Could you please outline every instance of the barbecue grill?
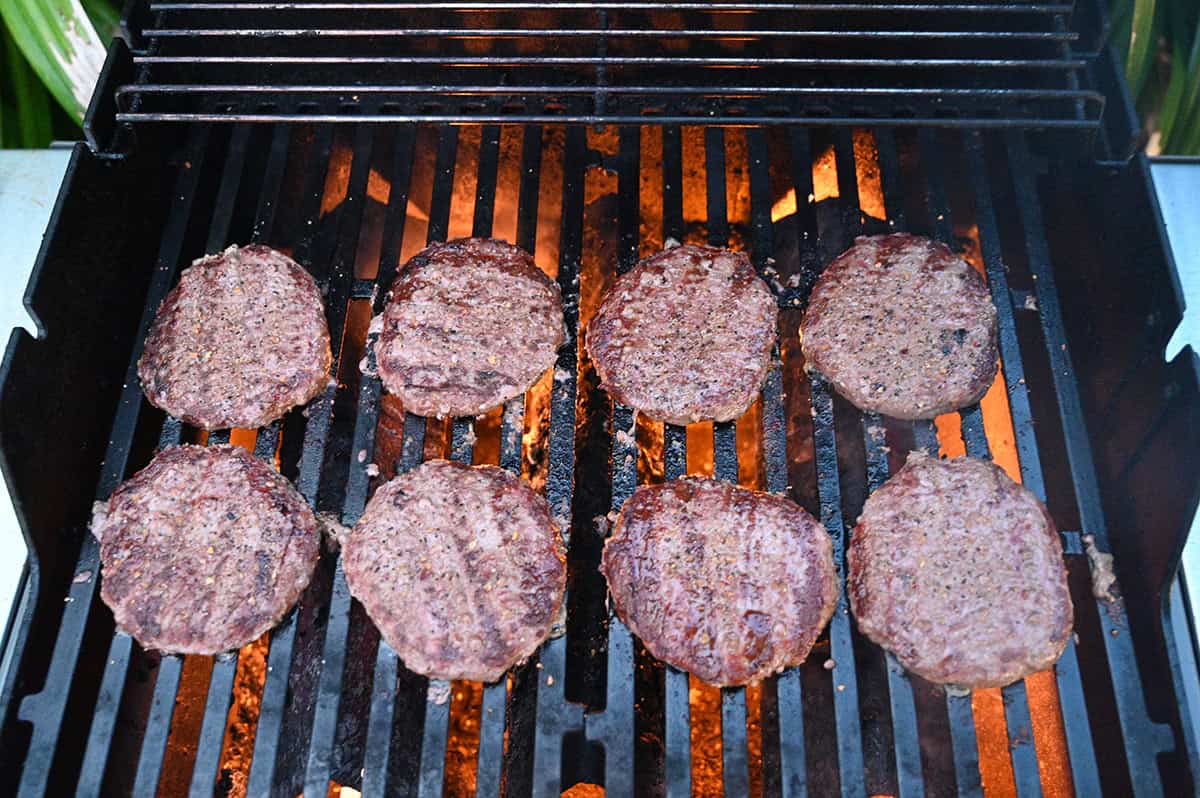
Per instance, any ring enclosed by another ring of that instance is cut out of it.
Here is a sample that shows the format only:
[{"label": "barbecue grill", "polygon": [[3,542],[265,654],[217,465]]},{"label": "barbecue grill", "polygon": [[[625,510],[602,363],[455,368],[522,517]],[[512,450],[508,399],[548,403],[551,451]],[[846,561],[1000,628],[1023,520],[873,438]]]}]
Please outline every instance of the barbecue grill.
[{"label": "barbecue grill", "polygon": [[[1200,407],[1192,355],[1165,364],[1161,351],[1181,312],[1133,112],[1111,51],[1101,3],[961,2],[398,2],[132,2],[104,68],[26,297],[40,336],[12,334],[0,394],[0,452],[32,555],[5,639],[0,715],[0,791],[25,795],[252,795],[559,795],[652,795],[1181,795],[1196,790],[1191,626],[1170,590],[1195,495],[1190,463],[1200,441]],[[808,662],[752,688],[708,688],[653,660],[609,610],[597,563],[608,519],[639,483],[697,472],[792,496],[826,524],[844,577],[844,543],[864,500],[913,449],[996,458],[1046,502],[1062,530],[1078,632],[1054,670],[1000,690],[949,694],[914,677],[858,634],[843,600]],[[335,553],[327,553],[300,605],[262,641],[222,657],[158,656],[117,630],[97,594],[98,546],[86,531],[91,506],[168,443],[234,441],[279,466],[315,508],[353,525],[377,482],[433,456],[501,464],[543,489],[568,536],[570,577],[565,631],[496,685],[432,683],[407,671],[350,597]],[[907,229],[943,240],[984,271],[999,313],[1002,377],[981,404],[933,422],[903,423],[858,412],[803,366],[796,328],[819,269],[861,233]],[[155,308],[191,259],[249,240],[282,248],[312,272],[325,295],[336,357],[329,388],[311,404],[264,429],[202,434],[145,403],[134,370]],[[608,282],[670,239],[744,248],[781,303],[780,343],[759,402],[738,422],[663,427],[606,398],[577,336]],[[374,377],[369,326],[399,265],[429,240],[495,234],[526,248],[562,288],[568,334],[554,370],[524,396],[477,420],[407,417]],[[1112,554],[1119,581],[1106,591],[1101,578]]]}]

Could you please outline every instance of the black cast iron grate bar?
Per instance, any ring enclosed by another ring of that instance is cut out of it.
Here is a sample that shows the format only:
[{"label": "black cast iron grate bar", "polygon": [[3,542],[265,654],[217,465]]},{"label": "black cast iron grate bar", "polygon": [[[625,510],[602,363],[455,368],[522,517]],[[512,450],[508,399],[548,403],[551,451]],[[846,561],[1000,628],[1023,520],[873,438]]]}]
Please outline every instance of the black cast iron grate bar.
[{"label": "black cast iron grate bar", "polygon": [[[240,653],[233,651],[214,658],[188,794],[195,798],[211,795],[217,774]],[[230,222],[237,195],[236,181],[230,175],[240,175],[244,168],[247,128],[236,128],[232,136],[231,151],[219,193],[206,249],[210,253],[215,252],[228,243]],[[285,166],[290,130],[282,127],[274,131],[256,208],[253,237],[259,243],[270,234],[276,204]],[[261,430],[257,436],[254,451],[255,456],[273,466],[281,422],[276,421]],[[169,436],[177,443],[183,427],[177,419],[166,417],[160,440],[160,450]],[[228,430],[211,433],[207,443],[229,442]]]},{"label": "black cast iron grate bar", "polygon": [[[33,734],[22,775],[21,794],[44,795],[72,680],[88,616],[98,588],[99,546],[94,537],[85,533],[52,658],[42,691],[25,698],[20,705],[20,718],[33,723]],[[143,399],[136,369],[142,345],[157,306],[169,290],[182,255],[184,238],[208,143],[208,129],[193,129],[184,148],[185,158],[194,168],[180,170],[173,194],[174,202],[163,234],[140,325],[136,344],[130,358],[121,399],[117,409],[97,491],[97,500],[105,501],[124,476]],[[116,632],[110,645],[109,658],[93,715],[77,791],[82,794],[99,795],[132,649],[130,636]]]},{"label": "black cast iron grate bar", "polygon": [[[805,793],[806,767],[802,693],[799,668],[788,668],[764,687],[762,713],[765,718],[772,689],[778,725],[778,740],[767,740],[767,723],[763,723],[763,752],[770,751],[773,745],[778,746],[779,792],[785,798],[791,798]],[[780,347],[773,347],[771,364],[762,389],[762,442],[767,491],[785,496],[788,490],[786,414],[784,404]],[[760,274],[769,264],[774,254],[773,224],[771,219],[770,154],[765,130],[758,129],[747,132],[752,235],[751,259]],[[773,774],[768,773],[768,764],[764,756],[763,790]]]},{"label": "black cast iron grate bar", "polygon": [[[982,789],[971,695],[947,692],[946,703],[957,790],[959,795],[982,796]],[[907,226],[902,212],[903,204],[899,174],[899,162],[895,148],[894,136],[889,133],[881,142],[877,142],[885,204],[892,227],[902,230]],[[953,247],[953,229],[949,219],[943,186],[937,173],[941,165],[931,162],[929,155],[932,142],[922,139],[921,153],[927,172],[925,198],[935,230],[935,237]],[[913,423],[914,440],[917,448],[937,458],[940,449],[936,429],[931,420]],[[900,671],[899,664],[889,655],[889,680],[893,670]]]},{"label": "black cast iron grate bar", "polygon": [[142,35],[148,38],[184,38],[253,37],[257,39],[272,38],[416,38],[431,37],[454,38],[577,38],[603,37],[612,39],[629,38],[662,38],[794,39],[861,38],[872,39],[925,39],[1047,41],[1073,41],[1079,38],[1078,34],[1066,31],[1021,31],[885,30],[826,30],[762,28],[732,29],[588,28],[490,28],[486,27],[458,28],[275,28],[154,28],[143,31]]},{"label": "black cast iron grate bar", "polygon": [[[419,796],[441,796],[444,785],[445,758],[449,729],[450,708],[452,692],[450,683],[444,680],[428,679],[421,741],[417,790]],[[446,126],[439,129],[438,149],[429,212],[427,244],[443,241],[447,238],[453,192],[458,142],[458,129]],[[469,464],[472,458],[473,442],[468,435],[472,423],[470,419],[455,419],[452,423],[451,459]]]},{"label": "black cast iron grate bar", "polygon": [[[946,691],[946,705],[957,790],[959,796],[983,796],[971,692]],[[926,176],[924,198],[931,217],[935,238],[954,248],[953,228],[949,218],[945,197],[944,186],[940,179],[940,162],[929,156],[934,143],[922,131],[918,133],[920,140],[920,152]],[[940,446],[934,421],[926,420],[913,423],[914,438],[917,447],[933,457],[939,457]],[[885,207],[898,207],[904,204],[900,197],[885,196]]]},{"label": "black cast iron grate bar", "polygon": [[[546,495],[555,518],[563,519],[563,532],[569,548],[574,490],[576,401],[578,357],[578,333],[580,290],[579,281],[583,242],[584,188],[587,152],[585,130],[569,127],[565,133],[558,281],[563,299],[565,338],[559,349],[551,395],[549,455]],[[543,647],[539,656],[542,678],[537,683],[534,737],[532,794],[537,798],[558,798],[561,791],[561,763],[564,733],[583,728],[582,709],[564,699],[566,636],[550,639]],[[534,234],[532,220],[525,228],[532,240]],[[526,127],[527,143],[534,128]],[[528,154],[526,161],[531,163],[535,156]]]},{"label": "black cast iron grate bar", "polygon": [[[1099,551],[1110,552],[1106,522],[1100,500],[1095,468],[1075,377],[1044,230],[1034,170],[1024,137],[1009,135],[1006,142],[1012,177],[1030,270],[1035,280],[1034,286],[1044,342],[1048,354],[1079,514],[1085,534],[1091,534]],[[1162,795],[1163,787],[1156,760],[1157,753],[1173,749],[1174,739],[1169,727],[1152,721],[1147,709],[1123,600],[1118,595],[1108,600],[1096,600],[1126,757],[1135,796]]]},{"label": "black cast iron grate bar", "polygon": [[[721,700],[722,774],[724,793],[731,796],[744,795],[749,793],[749,769],[747,743],[747,707],[744,687],[721,687]],[[726,192],[726,154],[725,129],[719,128],[705,128],[706,218],[708,229],[708,243],[712,246],[727,248],[730,230]],[[739,476],[735,421],[713,423],[714,478],[737,485]]]},{"label": "black cast iron grate bar", "polygon": [[179,685],[183,663],[182,655],[163,655],[159,663],[153,698],[150,709],[132,793],[135,798],[151,798],[156,794],[167,744],[169,729],[175,706],[176,694]]},{"label": "black cast iron grate bar", "polygon": [[[400,666],[397,654],[382,638],[378,644],[371,697],[364,757],[362,792],[366,795],[389,795],[389,781],[391,774],[391,754]],[[396,469],[398,475],[418,466],[422,461],[426,427],[426,419],[409,413],[405,417],[402,451]]]},{"label": "black cast iron grate bar", "polygon": [[[691,773],[691,735],[689,673],[664,664],[664,771],[668,798],[689,798],[692,792]],[[670,239],[680,243],[684,235],[682,171],[682,141],[679,127],[664,128],[662,136],[663,170],[662,198],[663,220],[662,235],[664,244]],[[664,424],[663,443],[664,480],[673,480],[687,475],[687,430],[685,426]]]},{"label": "black cast iron grate bar", "polygon": [[212,795],[219,763],[227,716],[231,702],[239,658],[237,651],[218,655],[214,658],[189,792],[191,798],[205,798]]},{"label": "black cast iron grate bar", "polygon": [[[1006,686],[1002,691],[1010,758],[1016,791],[1019,797],[1042,795],[1038,758],[1032,737],[1032,724],[1025,685],[1022,681]],[[945,188],[944,168],[938,143],[932,130],[923,130],[919,134],[921,156],[928,186],[928,207],[934,219],[937,238],[955,249],[953,225]],[[991,454],[984,430],[981,408],[977,404],[960,412],[961,432],[967,455],[990,460]]]},{"label": "black cast iron grate bar", "polygon": [[[636,666],[632,634],[620,619],[610,611],[607,665],[607,692],[604,712],[586,715],[586,732],[588,739],[603,744],[605,752],[605,790],[616,796],[634,795],[634,762],[636,729],[634,680]],[[640,127],[628,126],[619,130],[617,221],[618,231],[617,270],[620,275],[628,272],[638,262],[640,230]],[[636,488],[638,456],[635,413],[627,406],[613,402],[611,458],[611,511],[617,513]]]},{"label": "black cast iron grate bar", "polygon": [[[1046,496],[1031,408],[1025,382],[1023,363],[1016,331],[1013,302],[1003,261],[996,217],[981,135],[978,131],[965,136],[965,149],[972,181],[975,187],[976,221],[989,284],[998,313],[999,344],[1012,422],[1023,484],[1045,502]],[[1055,668],[1061,716],[1064,727],[1073,785],[1078,795],[1099,795],[1101,790],[1098,770],[1077,658],[1077,645],[1072,637]]]},{"label": "black cast iron grate bar", "polygon": [[[336,236],[328,272],[316,271],[327,243],[320,239],[316,258],[312,257],[310,248],[297,246],[296,253],[304,252],[306,257],[300,262],[313,272],[326,297],[326,311],[331,340],[337,348],[331,367],[329,387],[308,406],[297,483],[298,490],[315,510],[336,391],[348,297],[353,278],[354,260],[366,200],[373,132],[371,127],[363,125],[354,131],[347,195],[338,207],[335,223],[326,229]],[[267,795],[274,786],[285,719],[294,651],[302,606],[296,606],[270,635],[266,677],[259,709],[254,749],[246,791],[252,795]],[[313,223],[305,226],[304,242],[319,217],[322,190],[307,198],[314,203],[305,217]],[[324,176],[330,166],[327,157],[318,161],[319,173]]]},{"label": "black cast iron grate bar", "polygon": [[[844,586],[829,625],[831,671],[840,791],[846,798],[866,792],[858,692],[857,666]],[[813,423],[813,439],[821,522],[829,532],[840,586],[845,584],[845,531],[842,517],[836,440],[832,400],[827,382],[815,373],[810,376],[810,394]],[[791,137],[792,157],[798,216],[810,218],[799,222],[802,227],[801,248],[812,247],[816,242],[807,238],[803,233],[817,234],[814,203],[806,199],[813,196],[811,146],[807,130],[794,128]],[[839,175],[839,192],[856,191],[856,183]]]},{"label": "black cast iron grate bar", "polygon": [[766,11],[791,12],[803,11],[818,12],[927,12],[939,14],[949,11],[985,13],[1068,14],[1073,10],[1073,3],[1053,4],[977,3],[918,3],[910,2],[875,4],[838,2],[824,3],[768,2],[742,3],[708,2],[682,2],[664,3],[642,2],[566,2],[554,0],[546,3],[512,2],[478,2],[463,4],[448,2],[409,3],[405,2],[324,2],[319,4],[287,2],[163,2],[150,4],[151,12],[190,11],[271,11],[312,10],[333,11],[390,10],[408,13],[416,10],[490,11],[555,9],[592,11],[615,10],[653,10],[723,12]]},{"label": "black cast iron grate bar", "polygon": [[[345,667],[345,648],[349,631],[352,600],[339,556],[336,564],[322,655],[322,663],[305,776],[305,792],[317,796],[328,790]],[[403,126],[397,131],[390,180],[389,196],[376,277],[372,284],[372,316],[381,313],[386,301],[386,292],[396,271],[404,233],[416,132],[414,126]],[[376,373],[374,345],[379,333],[369,333],[365,348],[367,366],[360,383],[352,447],[355,464],[361,452],[363,461],[373,458],[381,385]],[[366,506],[370,477],[366,466],[351,464],[341,520],[347,527],[356,524]]]}]

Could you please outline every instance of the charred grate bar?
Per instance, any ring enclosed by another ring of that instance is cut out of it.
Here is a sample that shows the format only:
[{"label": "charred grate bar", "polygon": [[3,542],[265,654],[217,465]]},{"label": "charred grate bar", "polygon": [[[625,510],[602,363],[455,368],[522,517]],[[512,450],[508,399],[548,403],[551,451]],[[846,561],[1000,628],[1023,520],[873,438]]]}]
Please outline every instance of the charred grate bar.
[{"label": "charred grate bar", "polygon": [[1072,54],[1082,35],[1070,27],[1074,4],[887,2],[877,3],[479,3],[135,3],[124,22],[134,51],[126,56],[134,80],[117,88],[117,121],[128,124],[193,121],[296,122],[643,123],[648,117],[661,124],[771,124],[784,121],[824,124],[890,124],[927,126],[1047,128],[1087,135],[1099,126],[1105,98],[1088,83],[1089,59]]},{"label": "charred grate bar", "polygon": [[[560,195],[557,280],[563,293],[567,332],[550,387],[545,492],[569,540],[590,533],[590,518],[577,518],[577,406],[604,399],[578,381],[581,356],[578,334],[584,256],[602,250],[591,238],[612,235],[619,272],[633,267],[644,245],[647,206],[661,207],[661,237],[744,247],[781,300],[780,342],[760,398],[761,484],[772,492],[811,496],[834,541],[840,571],[861,488],[881,485],[904,450],[958,444],[968,454],[988,457],[992,446],[983,408],[964,409],[950,434],[931,423],[900,425],[853,410],[818,377],[803,377],[794,326],[827,250],[839,250],[866,229],[866,202],[858,188],[869,163],[856,150],[863,133],[874,142],[886,226],[929,233],[955,246],[967,216],[976,224],[980,258],[999,312],[1004,384],[1022,481],[1047,499],[1039,442],[1051,419],[1036,427],[1022,358],[1042,357],[1019,334],[1008,268],[1014,229],[1030,263],[1039,312],[1038,344],[1050,362],[1061,422],[1080,514],[1103,552],[1108,542],[1042,223],[1034,165],[1025,134],[799,126],[751,128],[619,126],[609,155],[588,146],[603,133],[576,126],[484,125],[472,128],[373,125],[194,125],[181,149],[173,196],[96,495],[102,499],[148,456],[137,429],[158,423],[143,407],[134,369],[153,310],[192,256],[218,250],[240,236],[291,249],[327,292],[331,330],[339,348],[329,389],[307,409],[254,434],[254,452],[291,473],[309,501],[351,526],[362,513],[373,486],[366,462],[386,473],[414,468],[446,437],[445,425],[407,414],[397,463],[384,462],[383,393],[372,362],[372,334],[353,321],[356,301],[377,316],[402,259],[409,222],[426,214],[426,240],[440,240],[461,224],[462,186],[473,180],[469,230],[488,236],[498,225],[500,188],[515,189],[516,243],[536,254],[545,205]],[[985,761],[979,706],[970,698],[933,692],[859,637],[843,601],[807,664],[769,679],[754,699],[746,689],[722,689],[718,706],[720,786],[727,795],[746,795],[757,780],[765,794],[983,794],[981,766],[1002,767],[1018,796],[1039,795],[1053,782],[1033,729],[1035,708],[1026,683],[1002,691],[1005,762]],[[329,554],[298,608],[271,634],[246,777],[248,794],[322,794],[352,770],[366,795],[462,791],[448,765],[455,713],[452,685],[415,678],[382,641],[364,651],[351,646],[359,623],[336,555]],[[617,618],[607,618],[607,648],[591,662],[606,672],[601,706],[576,701],[580,669],[564,635],[548,641],[534,660],[480,692],[473,774],[476,795],[556,795],[582,778],[601,780],[612,795],[639,794],[644,773],[657,773],[667,795],[691,795],[711,750],[692,745],[698,716],[689,675],[651,661]],[[95,601],[98,547],[85,537],[44,684],[21,700],[19,719],[33,728],[20,776],[23,794],[47,794],[62,752],[81,746],[77,793],[105,795],[117,779],[139,796],[158,793],[180,760],[171,752],[189,660],[161,657],[145,705],[131,705],[133,673],[149,659],[126,634],[112,634],[98,648],[84,644],[88,617],[106,613]],[[1122,599],[1096,601],[1099,644],[1071,643],[1053,674],[1067,765],[1066,785],[1082,796],[1131,787],[1137,796],[1166,794],[1157,757],[1175,746],[1170,729],[1150,718]],[[197,797],[219,790],[239,654],[211,658],[186,785]],[[607,509],[618,510],[638,482],[642,449],[633,411],[618,405],[605,432]],[[88,733],[79,743],[63,736],[69,689],[83,659],[103,658]],[[531,402],[519,397],[500,415],[498,461],[520,473]],[[711,429],[713,476],[734,482],[753,465],[739,454],[736,423]],[[589,228],[589,189],[604,163],[616,171],[611,230]],[[388,185],[373,275],[356,276],[372,201],[380,204],[379,182]],[[688,429],[662,428],[663,477],[674,478],[688,472]],[[1125,762],[1115,783],[1098,764],[1100,742],[1110,737],[1094,709],[1114,717]],[[473,422],[455,418],[446,441],[451,457],[469,463],[477,457]],[[131,759],[114,756],[121,714],[138,710],[146,725]],[[830,151],[836,192],[817,201],[813,164]],[[1080,660],[1104,669],[1112,701],[1084,686]],[[195,439],[196,431],[163,418],[159,446]],[[798,260],[794,283],[780,284],[773,269],[790,253]],[[781,186],[791,188],[795,211],[773,220]],[[428,206],[413,191],[418,172],[429,178]],[[358,368],[356,335],[365,347],[366,373],[348,381]],[[349,681],[362,669],[369,674],[358,701]],[[335,177],[345,182],[335,204],[325,202]],[[684,216],[701,191],[702,220]],[[1075,568],[1076,598],[1092,591]],[[969,209],[954,191],[956,181],[968,188]],[[348,454],[340,450],[339,421],[348,432]],[[661,164],[652,162],[654,137],[661,141]],[[358,718],[360,735],[348,736],[344,726]],[[229,442],[230,433],[213,433],[207,443]],[[560,155],[561,174],[542,166]],[[643,178],[660,167],[661,183]]]}]

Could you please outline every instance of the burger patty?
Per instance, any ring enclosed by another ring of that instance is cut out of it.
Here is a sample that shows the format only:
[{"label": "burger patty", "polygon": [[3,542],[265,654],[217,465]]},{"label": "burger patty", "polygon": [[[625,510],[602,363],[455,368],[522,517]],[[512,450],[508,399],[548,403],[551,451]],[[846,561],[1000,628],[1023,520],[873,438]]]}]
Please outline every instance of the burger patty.
[{"label": "burger patty", "polygon": [[557,348],[565,339],[560,289],[538,269],[529,253],[505,242],[475,238],[433,244],[410,259],[393,284],[383,316],[383,327],[375,349],[379,375],[387,389],[399,397],[407,411],[424,416],[476,416],[525,392],[555,361]]},{"label": "burger patty", "polygon": [[565,547],[547,502],[517,477],[495,466],[470,466],[434,459],[388,482],[377,490],[343,546],[342,562],[350,591],[362,604],[384,638],[410,670],[434,678],[492,682],[533,653],[550,632],[562,605],[566,580]]},{"label": "burger patty", "polygon": [[246,646],[272,627],[295,603],[309,581],[319,555],[320,542],[317,521],[308,504],[284,477],[239,447],[181,445],[162,450],[148,466],[118,486],[106,503],[97,502],[90,528],[100,543],[101,597],[112,610],[117,626],[131,635],[145,648],[173,653],[214,654]]},{"label": "burger patty", "polygon": [[987,391],[997,372],[997,315],[983,278],[941,243],[905,233],[858,238],[853,246],[828,265],[815,285],[802,324],[802,346],[807,364],[828,378],[836,390],[857,407],[902,419],[927,419],[977,402]]},{"label": "burger patty", "polygon": [[264,245],[232,246],[218,254],[199,259],[182,273],[179,283],[160,304],[137,367],[147,400],[176,418],[203,429],[256,428],[269,424],[293,407],[306,404],[323,390],[330,380],[330,339],[320,292],[312,277],[292,259]]},{"label": "burger patty", "polygon": [[819,522],[790,500],[707,479],[689,477],[654,486],[639,486],[622,507],[613,534],[604,547],[601,563],[617,614],[655,657],[715,685],[738,685],[755,682],[792,665],[802,663],[833,613],[839,591],[829,535]]},{"label": "burger patty", "polygon": [[939,460],[914,451],[903,468],[868,498],[850,543],[848,588],[850,602],[861,632],[894,654],[905,667],[928,681],[974,688],[1003,686],[1051,666],[1061,654],[1072,631],[1072,607],[1058,534],[1046,508],[1030,491],[1009,479],[1002,469],[987,461],[967,457]]},{"label": "burger patty", "polygon": [[756,398],[769,367],[772,348],[776,340],[777,301],[753,269],[746,255],[714,247],[677,246],[645,259],[613,284],[586,329],[586,345],[604,389],[615,399],[655,419],[681,425],[702,420],[728,421],[741,415]]}]

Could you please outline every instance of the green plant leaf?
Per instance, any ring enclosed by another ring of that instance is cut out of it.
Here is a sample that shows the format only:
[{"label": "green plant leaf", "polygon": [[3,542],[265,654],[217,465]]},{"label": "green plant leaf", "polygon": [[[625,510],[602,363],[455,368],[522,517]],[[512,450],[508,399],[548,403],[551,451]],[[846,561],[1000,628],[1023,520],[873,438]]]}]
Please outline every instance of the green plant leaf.
[{"label": "green plant leaf", "polygon": [[9,87],[15,106],[13,113],[15,124],[15,145],[22,148],[45,147],[53,138],[49,95],[32,71],[21,53],[5,31],[3,35],[3,40]]},{"label": "green plant leaf", "polygon": [[1154,36],[1156,0],[1134,0],[1131,29],[1126,67],[1126,77],[1134,98],[1140,94],[1154,54]]},{"label": "green plant leaf", "polygon": [[119,32],[120,24],[120,14],[119,9],[107,0],[82,0],[83,7],[103,43],[106,47]]},{"label": "green plant leaf", "polygon": [[78,0],[0,0],[0,16],[20,51],[46,87],[72,119],[80,122],[105,58],[104,46]]},{"label": "green plant leaf", "polygon": [[1185,95],[1187,71],[1182,53],[1176,51],[1173,57],[1168,85],[1163,99],[1158,121],[1162,145],[1165,152],[1168,148],[1172,133],[1181,116],[1186,116],[1187,109]]}]

